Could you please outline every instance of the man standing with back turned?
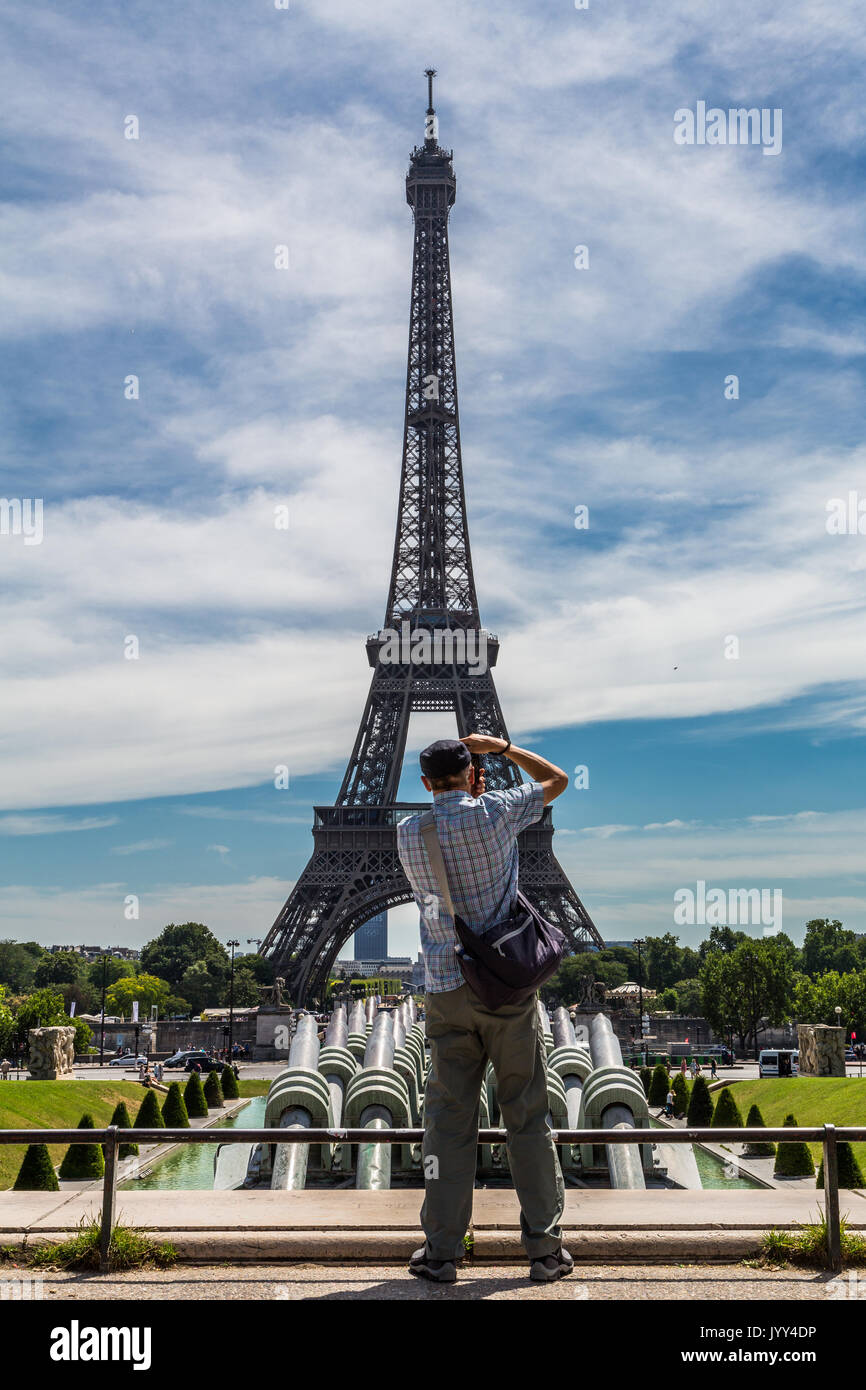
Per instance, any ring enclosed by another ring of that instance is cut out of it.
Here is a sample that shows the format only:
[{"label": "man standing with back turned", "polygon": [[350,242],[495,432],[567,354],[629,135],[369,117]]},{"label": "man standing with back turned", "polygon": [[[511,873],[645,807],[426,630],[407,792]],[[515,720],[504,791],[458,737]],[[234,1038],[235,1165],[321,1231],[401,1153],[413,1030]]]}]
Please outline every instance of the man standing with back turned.
[{"label": "man standing with back turned", "polygon": [[[484,1006],[460,973],[454,918],[446,911],[424,845],[418,814],[402,821],[397,828],[398,854],[419,908],[426,991],[426,1032],[432,1054],[425,1095],[425,1135],[422,1148],[426,1195],[420,1216],[426,1245],[411,1257],[410,1272],[441,1283],[454,1282],[472,1212],[481,1085],[488,1058],[497,1076],[497,1097],[507,1134],[509,1165],[521,1207],[521,1238],[530,1262],[530,1278],[549,1282],[573,1271],[573,1259],[561,1245],[564,1185],[547,1115],[546,1055],[535,993],[525,1003],[492,1010]],[[543,807],[567,789],[568,775],[540,756],[512,746],[507,740],[472,733],[461,740],[438,740],[420,753],[421,781],[433,795],[433,812],[455,911],[473,931],[482,931],[510,916],[518,885],[518,833],[541,818]],[[475,754],[506,755],[534,780],[508,790],[485,792],[483,776],[470,761]]]}]

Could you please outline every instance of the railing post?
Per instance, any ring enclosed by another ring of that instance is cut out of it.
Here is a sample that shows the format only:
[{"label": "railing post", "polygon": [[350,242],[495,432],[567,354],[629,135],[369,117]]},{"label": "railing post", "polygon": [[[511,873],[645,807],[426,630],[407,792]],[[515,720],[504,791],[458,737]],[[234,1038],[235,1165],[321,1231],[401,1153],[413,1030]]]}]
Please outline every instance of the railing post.
[{"label": "railing post", "polygon": [[825,1124],[823,1145],[825,1206],[829,1267],[835,1273],[840,1272],[842,1267],[841,1234],[839,1202],[838,1163],[836,1128],[834,1124]]},{"label": "railing post", "polygon": [[117,1159],[118,1148],[117,1141],[117,1125],[112,1125],[107,1128],[107,1137],[105,1145],[105,1163],[100,1238],[100,1272],[106,1273],[109,1269],[109,1259],[111,1236],[114,1223],[116,1191]]}]

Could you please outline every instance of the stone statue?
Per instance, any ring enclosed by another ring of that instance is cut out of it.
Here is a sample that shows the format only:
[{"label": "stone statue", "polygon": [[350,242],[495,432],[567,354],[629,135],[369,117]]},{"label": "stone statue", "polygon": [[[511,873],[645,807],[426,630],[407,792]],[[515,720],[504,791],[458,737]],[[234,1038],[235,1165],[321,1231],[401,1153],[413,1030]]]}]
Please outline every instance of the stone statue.
[{"label": "stone statue", "polygon": [[845,1076],[845,1032],[844,1028],[825,1025],[798,1024],[798,1043],[799,1053],[798,1068],[801,1076]]},{"label": "stone statue", "polygon": [[578,995],[577,1006],[582,1009],[591,1009],[599,1007],[603,1004],[605,996],[604,984],[595,980],[592,975],[587,974],[578,978]]},{"label": "stone statue", "polygon": [[72,1079],[74,1075],[74,1050],[75,1028],[70,1026],[49,1026],[29,1030],[29,1074],[31,1079]]},{"label": "stone statue", "polygon": [[273,985],[259,987],[262,996],[263,1004],[271,1008],[277,1008],[284,1007],[282,996],[282,992],[285,986],[285,981],[284,977],[277,977]]}]

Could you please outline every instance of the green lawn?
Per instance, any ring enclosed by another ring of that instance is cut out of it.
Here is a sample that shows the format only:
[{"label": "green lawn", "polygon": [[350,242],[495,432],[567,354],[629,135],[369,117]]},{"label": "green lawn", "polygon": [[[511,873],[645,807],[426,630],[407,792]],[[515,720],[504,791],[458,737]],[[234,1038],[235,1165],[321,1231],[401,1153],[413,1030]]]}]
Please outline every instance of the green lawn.
[{"label": "green lawn", "polygon": [[[117,1102],[125,1100],[133,1123],[144,1094],[144,1089],[138,1083],[105,1077],[97,1080],[67,1081],[9,1081],[0,1083],[0,1129],[35,1128],[75,1128],[85,1111],[92,1115],[96,1128],[108,1124]],[[23,1146],[0,1144],[0,1190],[12,1188],[25,1151]],[[53,1163],[59,1164],[65,1151],[65,1145],[52,1145],[49,1149]]]},{"label": "green lawn", "polygon": [[[795,1077],[731,1082],[730,1089],[745,1122],[751,1105],[757,1102],[766,1125],[782,1125],[787,1115],[792,1112],[800,1125],[820,1125],[824,1123],[854,1126],[866,1126],[866,1077],[831,1078]],[[861,1167],[866,1172],[866,1143],[856,1143],[853,1148]],[[817,1166],[821,1156],[821,1144],[811,1144],[810,1148]],[[714,1101],[718,1093],[713,1092]]]},{"label": "green lawn", "polygon": [[[21,1081],[0,1083],[0,1129],[35,1128],[75,1128],[84,1112],[92,1114],[96,1128],[107,1124],[118,1102],[125,1099],[132,1123],[146,1092],[137,1082],[106,1077],[92,1080],[70,1081]],[[10,1189],[14,1183],[25,1151],[22,1145],[0,1145],[0,1190]],[[240,1097],[246,1098],[266,1094],[271,1084],[267,1079],[242,1078],[239,1082]],[[53,1163],[58,1166],[67,1146],[53,1144],[49,1149]],[[175,1079],[183,1086],[188,1079],[187,1074],[166,1072],[164,1082]]]}]

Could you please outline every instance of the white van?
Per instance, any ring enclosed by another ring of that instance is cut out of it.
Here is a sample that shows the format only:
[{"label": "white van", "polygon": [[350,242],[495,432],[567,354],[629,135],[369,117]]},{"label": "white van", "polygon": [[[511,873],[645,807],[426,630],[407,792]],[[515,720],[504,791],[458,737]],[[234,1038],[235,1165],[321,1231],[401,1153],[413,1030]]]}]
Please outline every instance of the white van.
[{"label": "white van", "polygon": [[758,1060],[759,1072],[759,1077],[798,1076],[799,1051],[794,1049],[766,1049],[760,1051]]}]

